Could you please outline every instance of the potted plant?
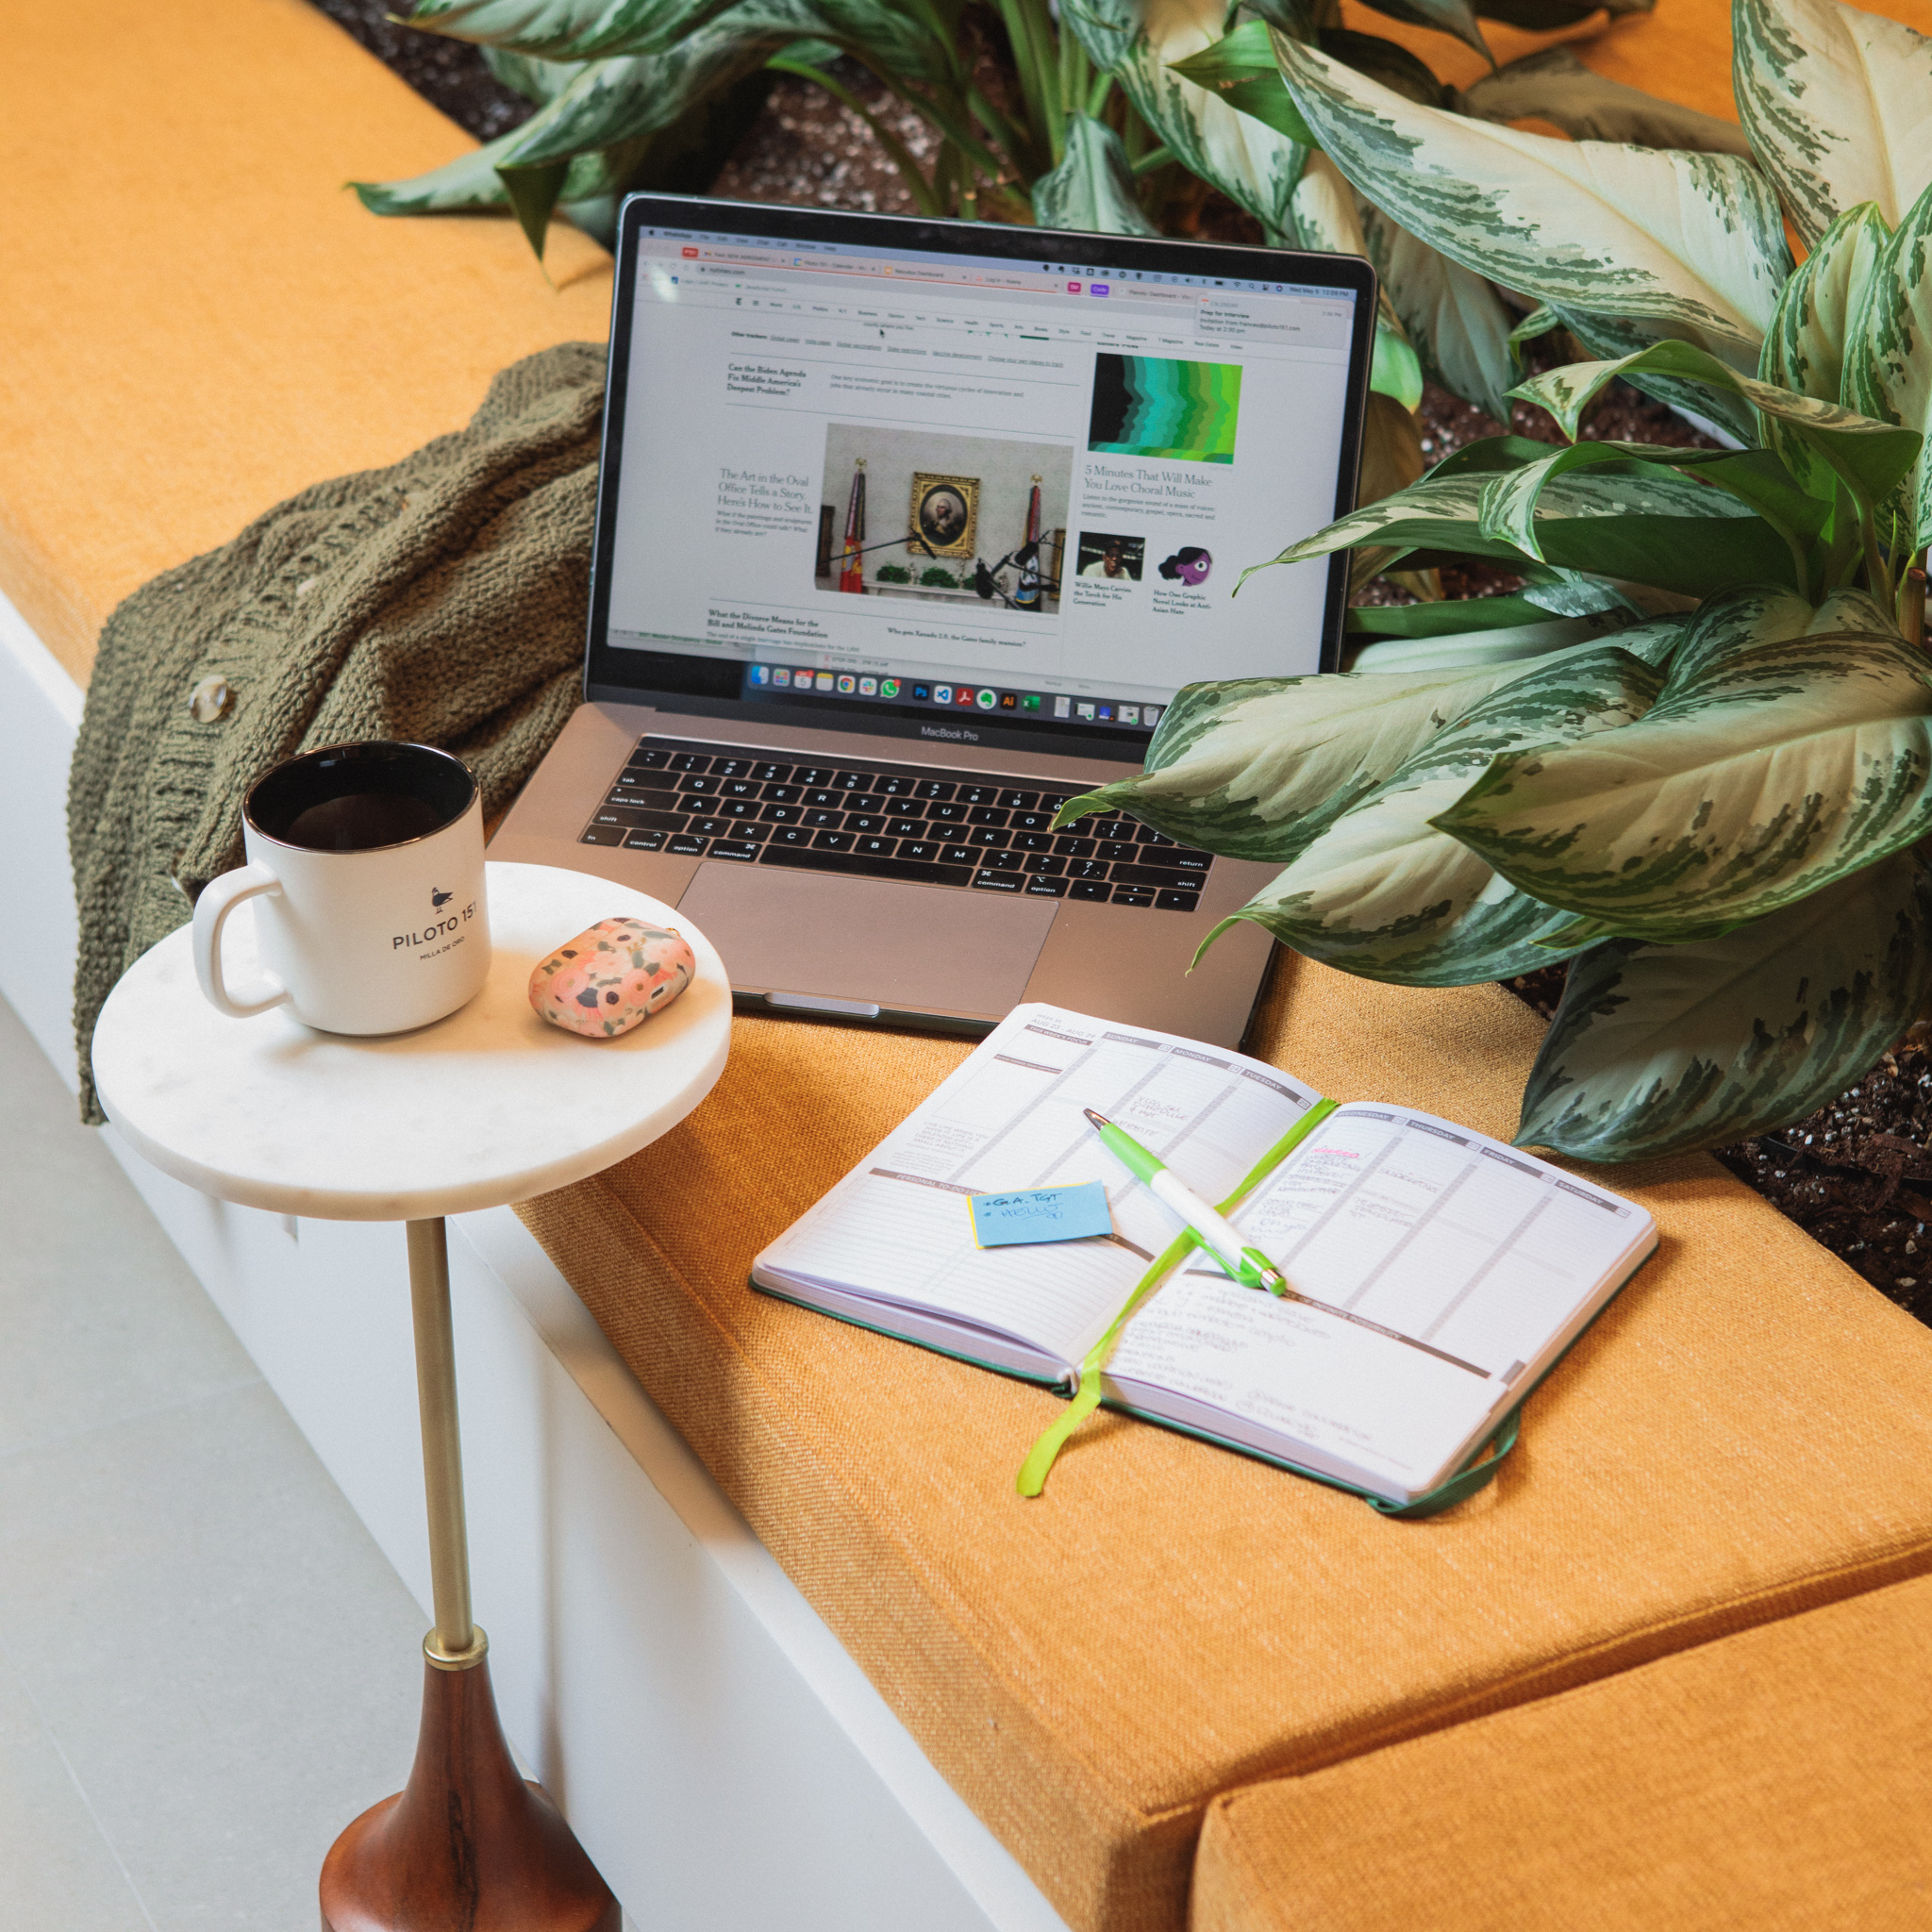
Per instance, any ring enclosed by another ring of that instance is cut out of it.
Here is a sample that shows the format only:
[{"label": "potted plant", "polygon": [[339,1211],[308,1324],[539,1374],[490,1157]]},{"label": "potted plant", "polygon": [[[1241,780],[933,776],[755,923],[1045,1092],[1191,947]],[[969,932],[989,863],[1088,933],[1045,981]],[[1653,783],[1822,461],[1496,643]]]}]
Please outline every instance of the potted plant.
[{"label": "potted plant", "polygon": [[[1415,484],[1287,547],[1277,565],[1353,547],[1364,572],[1429,553],[1497,559],[1527,583],[1504,608],[1434,606],[1407,669],[1191,686],[1167,710],[1141,776],[1074,800],[1061,816],[1128,812],[1186,843],[1284,867],[1239,917],[1342,971],[1410,986],[1474,983],[1567,959],[1568,988],[1526,1087],[1518,1140],[1600,1161],[1725,1143],[1797,1118],[1851,1084],[1906,1030],[1932,994],[1932,890],[1919,842],[1932,833],[1932,678],[1921,638],[1932,487],[1923,433],[1932,413],[1931,144],[1918,133],[1932,107],[1932,41],[1826,0],[1735,0],[1736,89],[1753,158],[1535,136],[1413,101],[1278,28],[1271,39],[1289,104],[1355,191],[1451,259],[1536,305],[1536,327],[1563,326],[1597,357],[1514,386],[1574,436],[1591,400],[1621,377],[1727,430],[1731,450],[1494,438],[1463,450]],[[1793,270],[1783,220],[1809,251]]]}]

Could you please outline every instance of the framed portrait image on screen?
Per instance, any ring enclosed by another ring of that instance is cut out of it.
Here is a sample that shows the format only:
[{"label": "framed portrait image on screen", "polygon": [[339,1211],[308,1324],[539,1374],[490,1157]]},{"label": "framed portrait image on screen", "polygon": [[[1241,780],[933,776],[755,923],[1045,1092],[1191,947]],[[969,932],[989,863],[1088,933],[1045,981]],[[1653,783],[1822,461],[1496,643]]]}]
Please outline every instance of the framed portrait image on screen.
[{"label": "framed portrait image on screen", "polygon": [[968,558],[976,556],[976,526],[980,481],[976,477],[913,472],[909,515],[908,548],[924,556],[927,545],[936,556]]}]

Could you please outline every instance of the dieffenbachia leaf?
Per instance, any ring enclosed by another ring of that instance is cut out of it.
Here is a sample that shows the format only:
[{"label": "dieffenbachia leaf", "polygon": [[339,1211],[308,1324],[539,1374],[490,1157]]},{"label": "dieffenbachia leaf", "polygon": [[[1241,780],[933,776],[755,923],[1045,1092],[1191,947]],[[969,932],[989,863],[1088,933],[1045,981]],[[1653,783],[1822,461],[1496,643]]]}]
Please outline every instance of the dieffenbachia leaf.
[{"label": "dieffenbachia leaf", "polygon": [[1524,747],[1564,743],[1630,724],[1649,708],[1664,675],[1613,645],[1566,651],[1554,660],[1534,665],[1433,735],[1380,786],[1333,820],[1275,879],[1217,931],[1238,919],[1252,921],[1298,952],[1361,976],[1408,985],[1457,985],[1502,977],[1549,963],[1561,954],[1538,943],[1574,920],[1509,887],[1485,861],[1431,824],[1496,758]]},{"label": "dieffenbachia leaf", "polygon": [[1425,741],[1525,668],[1507,665],[1488,670],[1409,678],[1339,674],[1290,678],[1256,678],[1186,686],[1170,705],[1149,747],[1147,768],[1141,775],[1098,788],[1063,807],[1057,824],[1101,812],[1128,812],[1171,838],[1230,857],[1288,861],[1343,810],[1382,783]]},{"label": "dieffenbachia leaf", "polygon": [[1368,203],[1359,209],[1367,251],[1424,371],[1450,391],[1498,421],[1508,421],[1509,408],[1506,392],[1515,374],[1509,348],[1510,316],[1490,284],[1407,231]]},{"label": "dieffenbachia leaf", "polygon": [[1653,12],[1657,0],[1474,0],[1474,9],[1481,18],[1495,20],[1534,32],[1555,31],[1580,24],[1599,10],[1612,17]]},{"label": "dieffenbachia leaf", "polygon": [[1574,140],[1636,143],[1646,146],[1750,156],[1753,150],[1739,125],[1660,98],[1602,75],[1584,65],[1567,46],[1554,46],[1532,53],[1474,82],[1461,96],[1464,112],[1499,123],[1535,117],[1556,125]]},{"label": "dieffenbachia leaf", "polygon": [[[1861,309],[1890,233],[1874,204],[1867,203],[1847,210],[1831,224],[1787,283],[1766,337],[1758,374],[1761,380],[1790,391],[1824,401],[1847,402],[1845,373],[1846,351],[1855,318]],[[1785,434],[1779,419],[1766,418],[1769,439],[1800,482],[1824,498],[1830,495],[1828,481],[1813,470],[1824,468],[1803,437]]]},{"label": "dieffenbachia leaf", "polygon": [[[1793,560],[1786,541],[1735,497],[1654,465],[1612,475],[1561,475],[1546,488],[1538,506],[1537,537],[1544,559],[1553,564],[1702,598],[1750,581],[1796,584]],[[1397,550],[1439,550],[1501,558],[1521,570],[1538,561],[1516,544],[1482,533],[1483,495],[1495,470],[1444,464],[1409,489],[1356,511],[1284,550],[1273,563],[1293,563],[1360,544]],[[1492,444],[1519,444],[1539,461],[1550,456],[1550,447],[1516,439],[1492,439]],[[1457,456],[1475,458],[1474,447]]]},{"label": "dieffenbachia leaf", "polygon": [[424,0],[407,19],[407,25],[457,39],[562,61],[663,52],[724,10],[732,0]]},{"label": "dieffenbachia leaf", "polygon": [[1594,317],[1699,343],[1742,369],[1752,369],[1790,263],[1778,209],[1762,175],[1740,158],[1552,139],[1415,104],[1278,32],[1273,43],[1290,92],[1320,144],[1361,193],[1404,227],[1477,275],[1549,305],[1581,333]]},{"label": "dieffenbachia leaf", "polygon": [[1760,162],[1775,183],[1802,239],[1810,247],[1840,213],[1870,201],[1893,227],[1932,181],[1932,41],[1897,22],[1828,0],[1733,0],[1733,86],[1741,120]]},{"label": "dieffenbachia leaf", "polygon": [[1584,409],[1608,383],[1620,376],[1657,373],[1698,388],[1734,395],[1780,426],[1781,437],[1803,441],[1866,503],[1882,502],[1912,466],[1923,443],[1918,432],[1743,375],[1688,342],[1667,341],[1617,360],[1569,365],[1528,379],[1510,392],[1547,408],[1570,437],[1577,436]]},{"label": "dieffenbachia leaf", "polygon": [[1768,450],[1717,451],[1621,442],[1583,442],[1554,450],[1539,461],[1492,478],[1485,488],[1480,521],[1482,534],[1509,542],[1532,557],[1543,556],[1534,519],[1543,491],[1557,478],[1579,469],[1622,464],[1642,465],[1634,475],[1656,466],[1695,474],[1707,484],[1728,491],[1769,521],[1793,550],[1796,569],[1806,569],[1802,555],[1819,536],[1828,516],[1828,505],[1807,495],[1775,455]]},{"label": "dieffenbachia leaf", "polygon": [[[1932,437],[1932,189],[1924,191],[1884,247],[1851,326],[1844,374],[1846,398],[1858,409]],[[1913,551],[1932,541],[1932,464],[1923,444],[1904,486],[1904,516],[1909,540],[1901,548]]]},{"label": "dieffenbachia leaf", "polygon": [[483,50],[485,63],[495,79],[541,107],[556,97],[577,76],[581,62],[543,59],[487,45]]},{"label": "dieffenbachia leaf", "polygon": [[1039,226],[1117,234],[1151,236],[1158,232],[1141,208],[1130,164],[1117,132],[1083,112],[1067,116],[1063,158],[1053,171],[1036,181],[1030,193],[1033,210]]},{"label": "dieffenbachia leaf", "polygon": [[1217,87],[1204,87],[1174,69],[1222,41],[1228,10],[1224,0],[1069,0],[1063,17],[1097,66],[1113,76],[1141,117],[1188,170],[1220,189],[1275,235],[1290,232],[1289,205],[1309,150],[1297,138],[1230,104]]},{"label": "dieffenbachia leaf", "polygon": [[[388,183],[350,183],[366,208],[378,215],[409,215],[502,208],[509,203],[505,181],[497,168],[529,125],[525,125],[437,169],[415,177]],[[578,155],[569,162],[556,198],[565,209],[614,193],[627,185],[626,146],[621,142],[610,149]]]},{"label": "dieffenbachia leaf", "polygon": [[1706,603],[1693,619],[1656,704],[1640,723],[1578,745],[1501,758],[1438,823],[1527,893],[1578,915],[1574,937],[1633,937],[1669,945],[1716,937],[1810,894],[1932,832],[1932,697],[1925,660],[1864,592],[1840,592],[1817,609],[1792,593],[1749,588]]},{"label": "dieffenbachia leaf", "polygon": [[1586,1160],[1607,1161],[1725,1144],[1797,1120],[1840,1093],[1900,1038],[1932,995],[1932,883],[1918,855],[1907,849],[1720,939],[1663,947],[1627,939],[1604,942],[1572,961],[1561,1004],[1526,1084],[1516,1144],[1545,1146]]},{"label": "dieffenbachia leaf", "polygon": [[[1313,147],[1312,138],[1289,94],[1276,65],[1267,23],[1257,20],[1246,22],[1199,50],[1171,63],[1175,73],[1206,91],[1216,93],[1224,104],[1263,122],[1265,125],[1301,146]],[[1129,40],[1118,58],[1124,58]]]}]

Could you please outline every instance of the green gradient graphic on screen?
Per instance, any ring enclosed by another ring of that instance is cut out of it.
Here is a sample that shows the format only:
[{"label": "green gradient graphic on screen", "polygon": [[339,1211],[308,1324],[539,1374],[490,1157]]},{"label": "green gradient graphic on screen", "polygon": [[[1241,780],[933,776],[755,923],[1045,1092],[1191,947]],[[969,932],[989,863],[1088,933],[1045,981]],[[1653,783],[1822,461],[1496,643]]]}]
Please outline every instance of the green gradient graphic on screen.
[{"label": "green gradient graphic on screen", "polygon": [[1241,375],[1241,366],[1104,353],[1096,354],[1089,447],[1091,452],[1228,464],[1234,459]]}]

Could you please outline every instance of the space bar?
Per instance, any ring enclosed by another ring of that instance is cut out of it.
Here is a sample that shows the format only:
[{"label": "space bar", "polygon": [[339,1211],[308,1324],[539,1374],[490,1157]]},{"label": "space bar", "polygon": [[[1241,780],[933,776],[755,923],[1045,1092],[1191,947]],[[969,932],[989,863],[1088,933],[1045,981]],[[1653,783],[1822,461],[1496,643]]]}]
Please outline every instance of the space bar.
[{"label": "space bar", "polygon": [[761,863],[819,872],[858,874],[900,881],[965,888],[972,882],[972,868],[816,850],[768,846],[762,851]]}]

